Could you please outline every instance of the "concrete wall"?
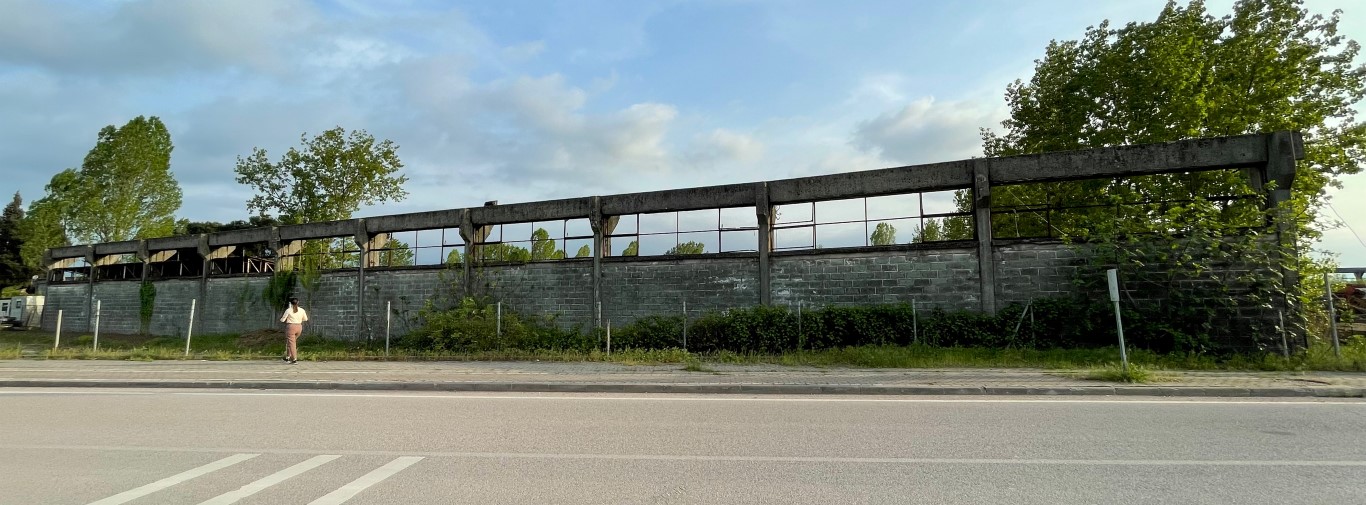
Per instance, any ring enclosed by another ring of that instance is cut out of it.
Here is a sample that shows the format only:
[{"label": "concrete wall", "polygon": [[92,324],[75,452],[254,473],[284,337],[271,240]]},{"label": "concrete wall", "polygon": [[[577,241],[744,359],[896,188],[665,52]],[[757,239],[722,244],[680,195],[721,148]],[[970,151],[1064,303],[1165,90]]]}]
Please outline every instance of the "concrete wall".
[{"label": "concrete wall", "polygon": [[619,326],[649,315],[682,315],[685,301],[689,314],[698,314],[704,311],[753,306],[759,304],[759,275],[757,255],[729,255],[725,256],[706,256],[666,259],[625,258],[604,262],[602,284],[603,318]]},{"label": "concrete wall", "polygon": [[976,248],[917,249],[901,251],[857,252],[832,254],[810,253],[776,256],[772,260],[772,304],[796,306],[800,302],[809,307],[893,303],[909,303],[913,298],[919,306],[952,309],[974,310],[980,308],[980,289]]}]

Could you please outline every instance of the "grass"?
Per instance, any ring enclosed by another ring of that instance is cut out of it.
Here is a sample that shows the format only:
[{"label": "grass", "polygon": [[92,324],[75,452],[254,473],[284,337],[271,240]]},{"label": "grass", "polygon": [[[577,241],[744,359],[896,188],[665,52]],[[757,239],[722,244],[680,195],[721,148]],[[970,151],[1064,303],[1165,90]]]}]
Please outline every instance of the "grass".
[{"label": "grass", "polygon": [[1126,370],[1118,364],[1111,364],[1106,366],[1087,371],[1082,377],[1089,380],[1128,383],[1152,383],[1160,378],[1141,365],[1130,365]]},{"label": "grass", "polygon": [[[1119,361],[1118,348],[1032,350],[1028,349],[950,348],[923,346],[868,346],[771,354],[729,352],[695,353],[679,349],[619,350],[609,354],[598,351],[509,349],[492,351],[444,352],[395,348],[387,358],[380,347],[310,336],[300,340],[300,359],[306,361],[375,361],[388,360],[600,362],[636,365],[682,364],[687,371],[716,373],[707,363],[829,367],[904,368],[1034,368],[1101,373]],[[94,351],[92,335],[64,335],[61,348],[52,349],[53,334],[39,331],[0,332],[0,359],[18,359],[25,356],[52,359],[149,360],[197,359],[219,361],[276,359],[284,353],[283,339],[274,333],[193,336],[190,356],[185,355],[183,338],[101,334],[100,350]],[[1286,359],[1274,354],[1220,357],[1190,354],[1160,354],[1138,349],[1129,351],[1130,363],[1145,370],[1331,371],[1366,371],[1366,338],[1358,337],[1343,343],[1341,358],[1334,355],[1331,344],[1316,341],[1307,351]]]}]

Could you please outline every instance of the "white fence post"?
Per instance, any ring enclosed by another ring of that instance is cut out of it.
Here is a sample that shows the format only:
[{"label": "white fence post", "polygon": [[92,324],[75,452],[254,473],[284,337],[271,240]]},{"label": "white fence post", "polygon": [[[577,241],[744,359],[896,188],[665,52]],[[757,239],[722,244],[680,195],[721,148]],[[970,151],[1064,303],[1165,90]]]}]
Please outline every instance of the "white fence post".
[{"label": "white fence post", "polygon": [[385,357],[388,358],[390,351],[390,342],[391,320],[391,301],[386,301],[386,319],[385,342]]},{"label": "white fence post", "polygon": [[191,339],[197,299],[192,299],[192,303],[189,318],[189,324],[187,328],[186,339],[185,356],[189,357],[191,346]]},{"label": "white fence post", "polygon": [[95,311],[93,343],[93,350],[98,351],[99,335],[99,331],[101,315],[102,300],[96,300]]},{"label": "white fence post", "polygon": [[1123,372],[1127,377],[1127,353],[1124,338],[1117,277],[1117,269],[1109,269],[1107,272],[1110,298],[1114,306],[1114,310]]},{"label": "white fence post", "polygon": [[59,309],[57,317],[56,330],[55,338],[54,343],[54,349],[58,348],[60,344],[61,328],[62,327],[63,311]]}]

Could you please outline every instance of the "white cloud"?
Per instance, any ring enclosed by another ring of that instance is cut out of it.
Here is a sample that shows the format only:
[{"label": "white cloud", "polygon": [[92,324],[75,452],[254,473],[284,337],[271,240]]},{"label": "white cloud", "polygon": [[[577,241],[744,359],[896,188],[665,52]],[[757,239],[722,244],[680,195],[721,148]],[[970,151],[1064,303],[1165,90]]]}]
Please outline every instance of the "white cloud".
[{"label": "white cloud", "polygon": [[970,158],[981,154],[979,128],[996,123],[1007,114],[1001,106],[988,106],[979,101],[938,102],[932,97],[925,97],[862,122],[857,126],[854,136],[854,144],[865,151],[881,153],[884,158],[903,164],[923,163]]}]

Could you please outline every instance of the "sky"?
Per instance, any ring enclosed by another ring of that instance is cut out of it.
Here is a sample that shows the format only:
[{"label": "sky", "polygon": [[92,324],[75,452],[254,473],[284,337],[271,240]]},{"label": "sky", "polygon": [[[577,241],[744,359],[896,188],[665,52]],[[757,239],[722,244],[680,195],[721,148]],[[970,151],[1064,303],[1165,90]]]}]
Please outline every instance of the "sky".
[{"label": "sky", "polygon": [[[250,189],[235,182],[235,160],[260,146],[274,159],[308,135],[341,125],[396,142],[409,179],[407,200],[361,209],[359,217],[480,205],[488,199],[508,203],[786,178],[971,158],[982,154],[979,128],[996,128],[1009,115],[1003,97],[1008,82],[1029,78],[1048,41],[1077,39],[1090,24],[1153,20],[1163,0],[767,1],[452,1],[270,0],[198,1],[165,0],[79,1],[0,0],[0,179],[28,200],[37,199],[53,173],[80,165],[101,127],[144,115],[160,116],[173,135],[172,171],[185,193],[179,217],[226,222],[245,218]],[[1331,191],[1333,210],[1366,239],[1366,173],[1343,178],[1343,189]],[[1366,246],[1346,226],[1326,232],[1320,247],[1344,265],[1366,266]],[[1307,0],[1313,13],[1343,9],[1341,35],[1366,42],[1366,8],[1351,0]],[[1216,16],[1231,11],[1231,0],[1207,3]]]}]

